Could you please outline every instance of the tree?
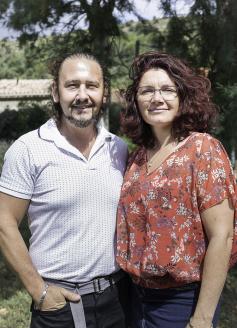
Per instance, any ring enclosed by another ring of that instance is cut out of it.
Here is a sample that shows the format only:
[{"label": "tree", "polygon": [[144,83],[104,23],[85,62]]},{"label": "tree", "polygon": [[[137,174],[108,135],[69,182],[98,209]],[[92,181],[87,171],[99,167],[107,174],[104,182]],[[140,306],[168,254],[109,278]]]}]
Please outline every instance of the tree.
[{"label": "tree", "polygon": [[[170,16],[166,38],[166,49],[191,61],[197,67],[208,67],[210,71],[210,77],[213,83],[232,83],[236,82],[237,64],[237,2],[234,0],[198,0],[192,1],[192,5],[187,16],[178,16],[175,7],[178,1],[172,0],[162,0],[162,7],[165,14]],[[187,6],[191,2],[186,0]]]},{"label": "tree", "polygon": [[[132,12],[136,13],[135,7],[132,0],[94,0],[90,1],[84,0],[43,0],[39,1],[25,0],[5,0],[0,2],[0,18],[5,21],[7,26],[21,32],[19,39],[22,43],[30,40],[34,41],[39,37],[50,31],[50,34],[60,37],[61,43],[62,51],[80,49],[90,51],[109,67],[111,63],[111,40],[120,34],[118,25],[119,20],[115,15],[115,10],[121,13],[128,12]],[[84,30],[80,27],[83,21],[88,30]],[[55,38],[53,38],[52,42],[55,42]]]},{"label": "tree", "polygon": [[[122,13],[127,12],[132,12],[138,16],[136,12],[133,0],[55,0],[43,0],[39,1],[25,0],[5,0],[0,2],[0,19],[4,20],[7,26],[21,32],[19,39],[21,44],[31,41],[32,48],[31,53],[38,44],[35,41],[49,30],[52,37],[42,40],[39,47],[35,51],[35,56],[28,57],[29,65],[38,56],[44,57],[47,52],[51,57],[58,56],[59,53],[71,52],[77,50],[84,52],[91,53],[97,57],[104,67],[106,73],[109,77],[109,69],[112,65],[113,60],[112,53],[112,47],[114,38],[120,35],[119,25],[119,20],[115,14],[115,11]],[[80,28],[83,21],[88,30]],[[106,120],[108,123],[108,118],[106,114]]]},{"label": "tree", "polygon": [[22,102],[19,106],[19,111],[14,110],[10,110],[6,109],[6,110],[0,113],[0,140],[12,141],[18,138],[22,135],[32,130],[37,129],[41,125],[48,119],[49,115],[44,109],[43,111],[43,106],[37,103]]}]

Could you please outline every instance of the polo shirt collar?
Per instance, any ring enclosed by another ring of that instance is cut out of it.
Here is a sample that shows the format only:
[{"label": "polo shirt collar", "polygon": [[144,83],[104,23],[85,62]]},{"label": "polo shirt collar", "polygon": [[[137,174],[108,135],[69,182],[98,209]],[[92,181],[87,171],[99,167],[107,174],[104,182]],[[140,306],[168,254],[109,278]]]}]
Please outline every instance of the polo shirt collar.
[{"label": "polo shirt collar", "polygon": [[[85,160],[87,160],[81,153],[79,150],[69,143],[65,137],[61,135],[57,127],[55,120],[51,118],[37,130],[40,138],[50,142],[54,142],[54,143],[57,147],[65,150]],[[111,136],[110,132],[105,129],[99,121],[97,125],[98,133],[95,143],[93,146],[88,160],[103,146],[105,142],[110,142],[111,140]]]}]

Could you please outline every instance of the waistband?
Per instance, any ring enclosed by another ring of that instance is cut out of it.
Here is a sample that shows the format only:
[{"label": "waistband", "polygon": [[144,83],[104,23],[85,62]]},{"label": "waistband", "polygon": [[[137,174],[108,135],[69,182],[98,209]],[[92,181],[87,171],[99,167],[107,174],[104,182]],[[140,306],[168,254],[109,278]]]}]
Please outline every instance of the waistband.
[{"label": "waistband", "polygon": [[[84,295],[94,293],[98,294],[103,292],[106,288],[111,287],[126,275],[122,270],[120,270],[108,276],[101,277],[97,277],[90,281],[83,283],[73,283],[61,280],[57,280],[44,278],[43,279],[50,284],[58,286],[64,288],[73,292],[80,295]],[[82,298],[76,303],[70,302],[70,306],[74,322],[75,328],[86,328],[86,323],[83,305]]]},{"label": "waistband", "polygon": [[161,288],[147,288],[134,283],[133,284],[141,296],[143,296],[150,293],[157,293],[162,294],[160,293],[178,292],[195,290],[200,288],[201,284],[200,282],[194,282],[186,284],[177,287]]}]

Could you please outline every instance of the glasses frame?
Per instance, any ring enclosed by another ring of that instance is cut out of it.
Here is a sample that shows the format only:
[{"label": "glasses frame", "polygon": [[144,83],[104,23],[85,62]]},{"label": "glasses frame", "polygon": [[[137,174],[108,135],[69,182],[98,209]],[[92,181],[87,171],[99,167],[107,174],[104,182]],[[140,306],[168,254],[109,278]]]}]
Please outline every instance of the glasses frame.
[{"label": "glasses frame", "polygon": [[[168,96],[163,94],[163,92],[168,91],[161,88],[155,88],[151,86],[143,86],[138,88],[137,95],[138,96],[145,99],[150,100],[154,97],[156,92],[158,91],[160,95],[163,99],[167,101],[171,101],[178,97],[178,93],[177,89],[173,86],[167,86],[166,89],[169,89],[170,87],[170,92],[172,88],[172,92],[170,94],[171,97],[170,98],[168,94]],[[143,89],[141,88],[149,88],[153,90],[153,91],[151,95],[144,95],[140,93],[139,94],[139,89]]]}]

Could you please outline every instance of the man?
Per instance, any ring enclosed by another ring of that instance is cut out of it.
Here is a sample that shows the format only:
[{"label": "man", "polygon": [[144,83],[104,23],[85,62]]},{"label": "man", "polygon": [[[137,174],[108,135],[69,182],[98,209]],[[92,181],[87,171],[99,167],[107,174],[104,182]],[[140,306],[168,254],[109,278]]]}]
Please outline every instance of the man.
[{"label": "man", "polygon": [[[52,86],[52,95],[57,118],[51,119],[38,129],[20,137],[7,151],[0,181],[0,242],[3,253],[9,263],[17,273],[33,300],[32,311],[31,328],[92,328],[125,327],[124,314],[118,296],[118,288],[125,280],[115,261],[114,248],[117,203],[118,203],[127,154],[127,148],[123,141],[109,132],[98,123],[105,100],[105,84],[102,68],[93,56],[76,53],[55,62],[52,71],[54,78]],[[17,227],[27,211],[31,235],[29,253]]]}]

